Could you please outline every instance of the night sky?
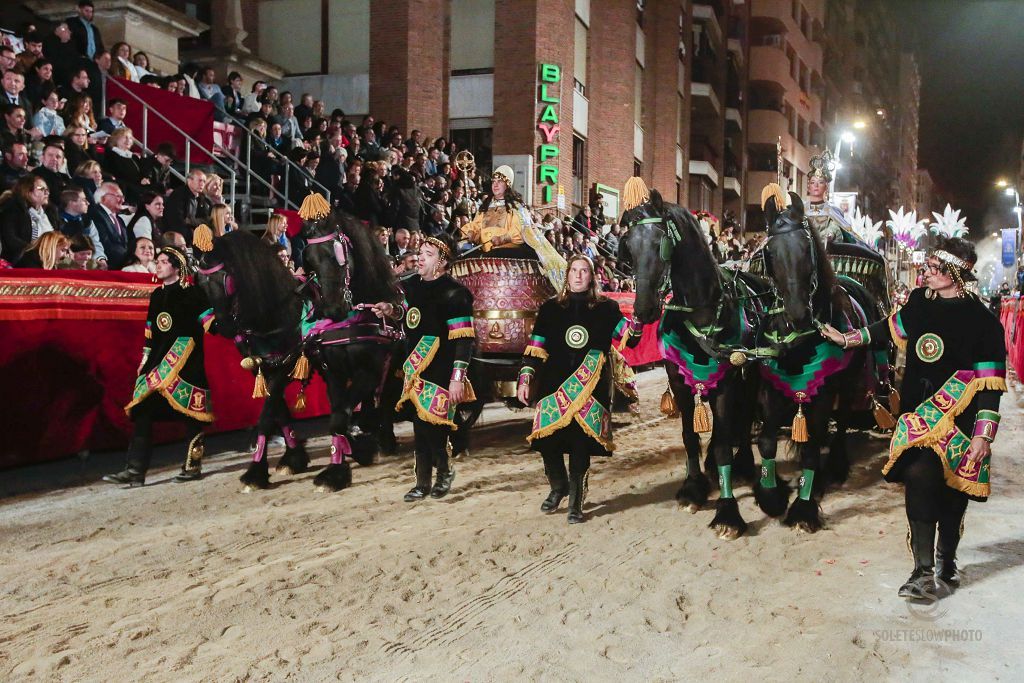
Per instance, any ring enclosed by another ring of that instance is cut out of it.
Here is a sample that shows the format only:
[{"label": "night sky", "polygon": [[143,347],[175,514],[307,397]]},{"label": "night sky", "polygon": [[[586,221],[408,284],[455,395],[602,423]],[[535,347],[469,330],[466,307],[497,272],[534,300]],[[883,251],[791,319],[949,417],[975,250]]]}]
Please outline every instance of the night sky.
[{"label": "night sky", "polygon": [[964,210],[973,237],[979,238],[999,227],[1016,227],[1016,219],[1010,211],[1013,201],[996,191],[992,183],[1001,175],[1015,182],[1021,165],[1021,146],[1024,133],[1024,0],[889,0],[908,44],[918,56],[922,80],[920,109],[919,166],[929,170],[937,186],[954,206]]}]

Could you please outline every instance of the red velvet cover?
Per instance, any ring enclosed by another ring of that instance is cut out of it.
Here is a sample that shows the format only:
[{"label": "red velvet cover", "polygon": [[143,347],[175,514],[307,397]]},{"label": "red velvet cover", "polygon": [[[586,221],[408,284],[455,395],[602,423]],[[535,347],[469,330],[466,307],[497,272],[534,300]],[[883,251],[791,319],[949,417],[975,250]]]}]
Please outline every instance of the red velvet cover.
[{"label": "red velvet cover", "polygon": [[[10,269],[0,271],[0,388],[4,404],[0,412],[0,468],[64,458],[85,449],[101,450],[127,447],[131,426],[122,409],[130,398],[141,353],[149,292],[157,285],[149,275],[124,272]],[[230,431],[254,426],[262,402],[251,398],[253,376],[239,367],[240,355],[228,339],[207,334],[205,360],[216,421],[208,432]],[[647,326],[641,345],[624,353],[631,366],[660,361],[655,325]],[[299,418],[328,414],[329,406],[322,381],[315,376],[307,392],[307,408]],[[158,438],[166,441],[180,437],[181,431],[170,425],[157,431]],[[612,294],[627,315],[632,312],[632,294]],[[298,383],[293,383],[287,393],[290,406],[298,391]]]}]

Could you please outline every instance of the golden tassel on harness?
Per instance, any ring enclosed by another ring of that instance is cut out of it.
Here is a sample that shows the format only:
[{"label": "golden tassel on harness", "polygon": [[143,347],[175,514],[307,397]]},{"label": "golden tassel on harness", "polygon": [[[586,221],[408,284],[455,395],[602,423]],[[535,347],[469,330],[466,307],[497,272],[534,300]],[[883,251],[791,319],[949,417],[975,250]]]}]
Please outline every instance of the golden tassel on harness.
[{"label": "golden tassel on harness", "polygon": [[298,213],[302,219],[307,221],[322,219],[330,214],[330,206],[323,196],[318,193],[311,192],[303,201]]},{"label": "golden tassel on harness", "polygon": [[193,234],[193,245],[203,252],[210,252],[213,248],[213,233],[210,227],[205,224],[201,224],[194,229]]},{"label": "golden tassel on harness", "polygon": [[304,386],[300,391],[293,406],[294,412],[303,412],[306,408],[306,397],[304,391]]},{"label": "golden tassel on harness", "polygon": [[873,396],[872,397],[873,408],[872,410],[874,418],[878,427],[883,430],[893,429],[896,425],[896,421],[892,413]]},{"label": "golden tassel on harness", "polygon": [[792,423],[791,432],[792,441],[798,443],[806,443],[809,439],[807,421],[802,409],[802,404],[798,404],[798,409]]},{"label": "golden tassel on harness", "polygon": [[694,395],[695,404],[693,422],[694,431],[698,433],[706,433],[712,431],[711,417],[708,404],[704,401],[699,391]]},{"label": "golden tassel on harness", "polygon": [[667,387],[660,400],[660,411],[666,416],[672,418],[678,416],[678,409],[672,393],[670,387]]},{"label": "golden tassel on harness", "polygon": [[258,398],[267,398],[269,395],[269,391],[261,369],[258,369],[251,398],[257,399]]},{"label": "golden tassel on harness", "polygon": [[308,379],[310,376],[310,365],[308,360],[303,351],[296,362],[290,375],[291,378],[302,381]]}]

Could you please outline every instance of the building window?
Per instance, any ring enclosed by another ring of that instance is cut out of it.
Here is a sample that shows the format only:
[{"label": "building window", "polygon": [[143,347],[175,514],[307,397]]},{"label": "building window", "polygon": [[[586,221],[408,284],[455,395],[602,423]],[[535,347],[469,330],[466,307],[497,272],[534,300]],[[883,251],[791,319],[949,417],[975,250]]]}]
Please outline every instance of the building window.
[{"label": "building window", "polygon": [[638,125],[642,120],[642,106],[643,102],[642,93],[644,69],[639,62],[635,62],[635,69],[634,107],[634,120]]},{"label": "building window", "polygon": [[642,162],[634,158],[634,170],[633,175],[639,177],[642,175]]},{"label": "building window", "polygon": [[586,154],[585,141],[583,138],[573,135],[572,156],[573,192],[573,203],[577,205],[583,205],[585,198],[584,196],[585,178],[586,173],[585,168]]},{"label": "building window", "polygon": [[451,130],[450,140],[455,143],[460,150],[469,150],[474,156],[476,166],[481,169],[488,169],[488,173],[492,166],[492,128],[478,128],[476,129],[457,129]]},{"label": "building window", "polygon": [[574,45],[574,87],[582,95],[586,96],[587,72],[588,42],[589,32],[587,26],[577,17],[575,22]]}]

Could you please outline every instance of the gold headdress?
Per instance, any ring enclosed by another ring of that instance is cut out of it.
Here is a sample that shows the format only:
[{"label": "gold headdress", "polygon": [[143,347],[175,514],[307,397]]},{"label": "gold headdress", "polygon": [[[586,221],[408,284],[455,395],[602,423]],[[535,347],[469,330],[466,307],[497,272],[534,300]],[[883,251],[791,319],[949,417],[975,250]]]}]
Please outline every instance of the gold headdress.
[{"label": "gold headdress", "polygon": [[808,173],[808,179],[817,177],[824,180],[828,183],[831,183],[833,179],[833,174],[836,168],[836,164],[831,152],[826,148],[821,154],[811,157],[810,162],[810,170]]},{"label": "gold headdress", "polygon": [[448,245],[438,238],[432,236],[428,236],[423,239],[423,242],[435,246],[438,250],[440,255],[444,260],[449,261],[451,260],[451,251]]}]

